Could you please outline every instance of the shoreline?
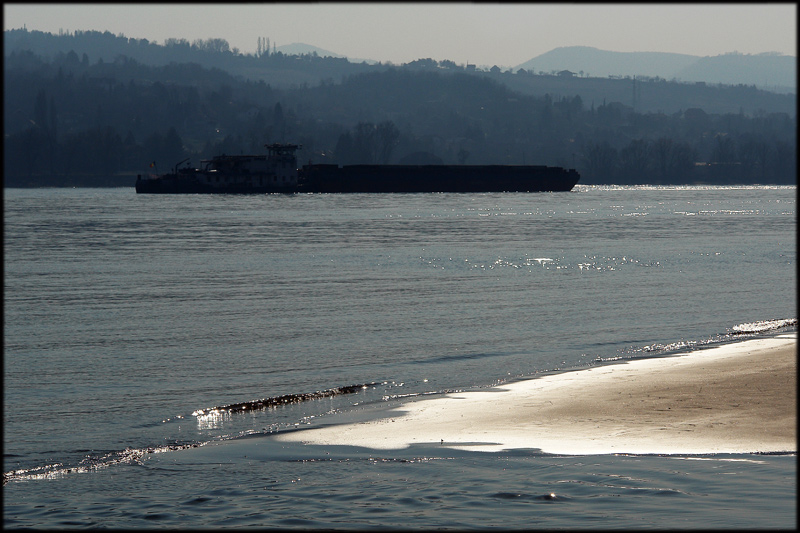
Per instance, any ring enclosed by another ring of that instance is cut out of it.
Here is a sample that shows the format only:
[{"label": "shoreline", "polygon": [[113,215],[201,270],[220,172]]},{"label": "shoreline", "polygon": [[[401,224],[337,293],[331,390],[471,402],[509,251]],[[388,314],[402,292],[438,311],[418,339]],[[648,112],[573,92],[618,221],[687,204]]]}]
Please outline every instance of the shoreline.
[{"label": "shoreline", "polygon": [[582,455],[622,453],[641,454],[688,454],[796,452],[796,372],[797,332],[772,337],[751,339],[664,357],[637,359],[510,382],[486,391],[470,391],[405,403],[384,413],[381,419],[309,428],[268,437],[278,442],[362,447],[380,450],[404,449],[413,446],[433,446],[472,451],[497,452],[512,449],[534,449],[548,454]]}]

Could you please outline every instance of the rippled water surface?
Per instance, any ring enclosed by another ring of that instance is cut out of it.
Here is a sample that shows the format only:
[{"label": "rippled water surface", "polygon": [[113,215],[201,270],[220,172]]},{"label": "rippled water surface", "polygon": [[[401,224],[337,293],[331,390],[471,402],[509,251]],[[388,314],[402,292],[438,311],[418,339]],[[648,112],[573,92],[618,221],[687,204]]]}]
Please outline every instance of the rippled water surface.
[{"label": "rippled water surface", "polygon": [[[730,340],[741,335],[743,325],[796,317],[796,189],[792,187],[706,188],[577,187],[572,193],[200,196],[137,196],[132,189],[4,190],[4,473],[5,526],[191,527],[196,526],[337,527],[735,527],[794,526],[796,456],[657,457],[643,456],[561,457],[522,451],[504,454],[455,454],[432,449],[376,456],[365,450],[337,450],[331,458],[311,447],[266,445],[260,458],[238,456],[236,444],[247,436],[344,419],[357,408],[381,405],[387,399],[497,384],[505,379]],[[795,327],[793,323],[768,322],[770,328]]]}]

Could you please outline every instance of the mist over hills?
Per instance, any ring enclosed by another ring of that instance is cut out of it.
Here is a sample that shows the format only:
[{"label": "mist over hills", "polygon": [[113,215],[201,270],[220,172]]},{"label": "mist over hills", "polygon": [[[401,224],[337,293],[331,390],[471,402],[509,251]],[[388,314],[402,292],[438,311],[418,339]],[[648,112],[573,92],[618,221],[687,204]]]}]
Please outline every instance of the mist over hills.
[{"label": "mist over hills", "polygon": [[[196,40],[170,39],[162,45],[106,32],[78,32],[62,35],[13,30],[4,32],[4,183],[8,186],[131,186],[131,178],[155,160],[163,167],[185,159],[202,160],[221,154],[260,153],[266,142],[291,142],[303,145],[298,160],[344,164],[395,163],[410,158],[454,164],[538,164],[577,168],[584,183],[796,183],[796,96],[758,89],[752,84],[681,83],[647,75],[596,77],[562,70],[487,68],[422,58],[402,65],[355,63],[319,48],[279,48],[260,39],[257,54],[242,54],[222,39]],[[686,58],[656,55],[650,60],[672,60],[671,68],[689,69],[697,63],[678,63]]]},{"label": "mist over hills", "polygon": [[789,92],[796,93],[797,58],[771,53],[752,55],[734,53],[704,57],[683,54],[654,52],[613,52],[585,46],[558,47],[527,61],[514,68],[547,73],[567,70],[579,75],[588,77],[627,76],[656,76],[670,80],[674,79],[687,82],[695,82],[754,85],[759,88],[785,93]]},{"label": "mist over hills", "polygon": [[[522,69],[540,73],[556,73],[566,70],[583,77],[617,77],[634,76],[657,77],[669,80],[735,85],[739,84],[754,85],[761,89],[782,93],[796,93],[796,57],[769,53],[753,55],[734,53],[706,57],[666,52],[613,52],[586,46],[557,47],[514,67],[514,71]],[[305,43],[293,43],[288,45],[278,46],[276,50],[288,55],[316,54],[321,57],[346,58],[353,63],[379,64],[377,60],[352,58]]]},{"label": "mist over hills", "polygon": [[546,72],[568,70],[586,77],[605,77],[611,75],[633,75],[660,76],[668,79],[670,74],[687,67],[698,60],[696,56],[681,54],[657,52],[638,52],[634,53],[606,51],[586,46],[570,46],[557,48],[535,57],[514,68]]},{"label": "mist over hills", "polygon": [[[168,39],[161,45],[144,39],[128,38],[108,32],[87,31],[58,35],[38,31],[4,30],[4,55],[8,56],[12,51],[29,50],[38,55],[49,57],[72,50],[80,56],[85,53],[93,63],[99,59],[109,62],[123,56],[151,65],[167,65],[172,62],[194,62],[202,66],[222,68],[234,75],[242,75],[276,85],[317,82],[335,75],[345,75],[363,71],[366,66],[378,67],[382,64],[379,60],[353,58],[306,43],[293,43],[275,47],[274,50],[286,56],[310,56],[340,60],[334,72],[325,68],[319,77],[308,69],[294,68],[291,76],[276,77],[247,63],[254,55],[230,48],[224,39],[209,39],[201,43],[190,43],[184,39]],[[613,52],[586,46],[558,47],[529,60],[511,69],[550,74],[566,71],[574,73],[576,77],[619,78],[628,76],[651,77],[687,82],[703,82],[708,84],[751,85],[774,92],[796,94],[797,57],[769,53],[750,55],[733,53],[710,57],[661,52]],[[478,66],[478,71],[490,69]]]},{"label": "mist over hills", "polygon": [[276,47],[275,50],[290,55],[315,54],[321,57],[326,57],[343,58],[345,56],[311,45],[303,43],[292,43],[290,44]]},{"label": "mist over hills", "polygon": [[287,45],[277,46],[275,50],[284,53],[282,54],[292,55],[315,54],[320,57],[345,58],[352,63],[359,63],[376,64],[379,62],[371,59],[352,58],[311,45],[303,43],[292,43]]},{"label": "mist over hills", "polygon": [[709,83],[735,84],[739,83],[752,84],[757,87],[783,93],[783,89],[796,94],[797,90],[797,57],[770,54],[746,55],[733,53],[712,57],[703,57],[674,74],[677,79],[688,81],[705,81]]},{"label": "mist over hills", "polygon": [[[734,52],[715,56],[701,56],[664,52],[621,52],[609,51],[587,46],[557,47],[514,67],[514,71],[522,69],[539,73],[556,73],[566,70],[583,77],[622,77],[631,76],[658,77],[668,80],[733,85],[744,84],[779,93],[796,93],[797,58],[770,52],[753,55]],[[353,63],[378,64],[376,60],[350,58],[306,43],[294,43],[276,48],[285,54],[315,54],[321,57],[346,58]]]}]

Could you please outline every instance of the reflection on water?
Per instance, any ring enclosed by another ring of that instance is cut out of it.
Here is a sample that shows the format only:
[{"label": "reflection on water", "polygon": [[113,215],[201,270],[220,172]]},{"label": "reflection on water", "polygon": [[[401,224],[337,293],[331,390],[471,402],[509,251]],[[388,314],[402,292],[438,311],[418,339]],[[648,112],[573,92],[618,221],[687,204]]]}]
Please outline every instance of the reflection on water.
[{"label": "reflection on water", "polygon": [[[81,471],[81,475],[60,475],[43,483],[11,482],[4,489],[5,525],[42,527],[236,525],[368,527],[401,523],[445,527],[616,524],[626,528],[643,522],[633,509],[649,509],[650,524],[668,524],[662,516],[687,508],[680,499],[692,494],[691,524],[740,526],[725,509],[739,509],[737,484],[717,485],[716,471],[701,468],[688,486],[670,481],[669,471],[639,476],[651,486],[677,490],[668,506],[660,491],[624,492],[555,483],[586,478],[600,462],[609,473],[629,476],[638,464],[657,469],[668,463],[632,458],[623,463],[597,459],[552,461],[529,457],[507,465],[500,456],[474,466],[470,459],[409,463],[357,460],[226,464],[218,459],[194,465],[173,459],[201,443],[303,426],[312,417],[356,413],[402,398],[482,387],[538,373],[639,356],[731,338],[735,334],[760,330],[759,322],[796,317],[796,249],[796,189],[775,187],[577,187],[573,193],[537,194],[138,196],[131,190],[5,190],[4,201],[4,473]],[[794,494],[794,480],[765,464],[734,476],[758,484],[764,494]],[[272,405],[256,399],[297,398],[354,384],[376,384],[350,393]],[[497,494],[550,494],[573,498],[560,501],[490,497]],[[752,516],[781,517],[781,507],[772,497]],[[531,502],[548,503],[539,507],[570,512],[539,515],[530,513]],[[362,506],[354,516],[347,500]],[[140,489],[147,501],[130,496]]]}]

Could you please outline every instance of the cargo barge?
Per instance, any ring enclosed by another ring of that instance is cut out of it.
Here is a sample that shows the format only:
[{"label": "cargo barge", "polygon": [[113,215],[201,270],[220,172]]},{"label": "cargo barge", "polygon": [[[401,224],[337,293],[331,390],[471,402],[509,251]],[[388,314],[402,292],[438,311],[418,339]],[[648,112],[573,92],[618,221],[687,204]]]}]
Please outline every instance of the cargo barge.
[{"label": "cargo barge", "polygon": [[308,164],[298,169],[295,153],[300,146],[291,144],[267,144],[268,155],[219,156],[203,161],[203,168],[179,168],[184,161],[175,166],[172,172],[165,175],[137,176],[136,193],[172,194],[197,193],[255,194],[266,193],[398,193],[458,192],[463,193],[486,192],[548,192],[569,191],[578,183],[579,175],[576,170],[556,167],[521,165],[362,165]]}]

